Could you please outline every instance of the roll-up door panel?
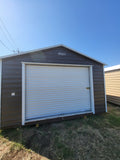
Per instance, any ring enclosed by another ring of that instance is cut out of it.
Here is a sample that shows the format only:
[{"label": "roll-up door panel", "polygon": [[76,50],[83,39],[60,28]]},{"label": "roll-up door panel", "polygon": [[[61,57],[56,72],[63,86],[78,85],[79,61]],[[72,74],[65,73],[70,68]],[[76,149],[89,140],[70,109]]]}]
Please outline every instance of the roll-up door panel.
[{"label": "roll-up door panel", "polygon": [[52,117],[52,116],[56,117],[60,115],[64,115],[81,112],[89,111],[91,110],[90,103],[90,93],[89,86],[90,88],[89,79],[89,68],[87,67],[79,67],[57,66],[50,66],[30,65],[26,65],[25,88],[25,118],[26,120],[42,118],[46,117]]}]

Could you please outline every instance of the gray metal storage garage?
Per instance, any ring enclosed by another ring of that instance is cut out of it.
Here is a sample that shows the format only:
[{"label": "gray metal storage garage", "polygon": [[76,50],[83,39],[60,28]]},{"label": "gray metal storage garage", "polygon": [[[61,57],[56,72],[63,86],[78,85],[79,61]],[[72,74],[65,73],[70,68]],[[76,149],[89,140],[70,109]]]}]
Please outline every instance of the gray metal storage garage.
[{"label": "gray metal storage garage", "polygon": [[78,116],[82,114],[95,114],[102,113],[107,111],[104,82],[104,64],[78,52],[74,50],[62,45],[57,46],[51,47],[46,48],[3,57],[1,57],[1,96],[1,107],[0,111],[1,119],[0,121],[1,127],[8,127],[24,125],[30,123],[35,123],[39,121],[41,122],[55,120],[69,117],[73,117]]}]

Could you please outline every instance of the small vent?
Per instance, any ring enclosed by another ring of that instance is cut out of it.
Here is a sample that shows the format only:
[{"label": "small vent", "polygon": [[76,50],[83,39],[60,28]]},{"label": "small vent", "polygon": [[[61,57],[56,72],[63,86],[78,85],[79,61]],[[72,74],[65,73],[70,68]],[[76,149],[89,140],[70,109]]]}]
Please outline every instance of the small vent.
[{"label": "small vent", "polygon": [[59,52],[58,51],[58,55],[63,56],[67,55],[65,54],[67,53]]}]

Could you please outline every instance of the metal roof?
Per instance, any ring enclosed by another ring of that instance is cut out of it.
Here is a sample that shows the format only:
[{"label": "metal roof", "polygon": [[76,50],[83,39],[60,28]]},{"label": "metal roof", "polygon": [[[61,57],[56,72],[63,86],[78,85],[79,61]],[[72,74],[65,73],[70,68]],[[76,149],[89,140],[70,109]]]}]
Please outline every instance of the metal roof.
[{"label": "metal roof", "polygon": [[110,71],[116,70],[120,69],[120,65],[116,65],[114,66],[108,67],[104,69],[105,72]]}]

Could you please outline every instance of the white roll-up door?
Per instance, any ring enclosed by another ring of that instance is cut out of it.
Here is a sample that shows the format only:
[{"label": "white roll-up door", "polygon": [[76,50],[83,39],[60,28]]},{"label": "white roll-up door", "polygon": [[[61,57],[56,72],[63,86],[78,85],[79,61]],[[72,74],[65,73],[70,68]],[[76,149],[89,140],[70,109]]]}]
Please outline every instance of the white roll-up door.
[{"label": "white roll-up door", "polygon": [[37,119],[49,118],[68,115],[73,114],[81,113],[91,111],[90,102],[90,93],[89,86],[90,88],[89,75],[89,67],[57,66],[53,66],[31,65],[26,65],[25,72],[25,120],[27,121],[31,121]]}]

